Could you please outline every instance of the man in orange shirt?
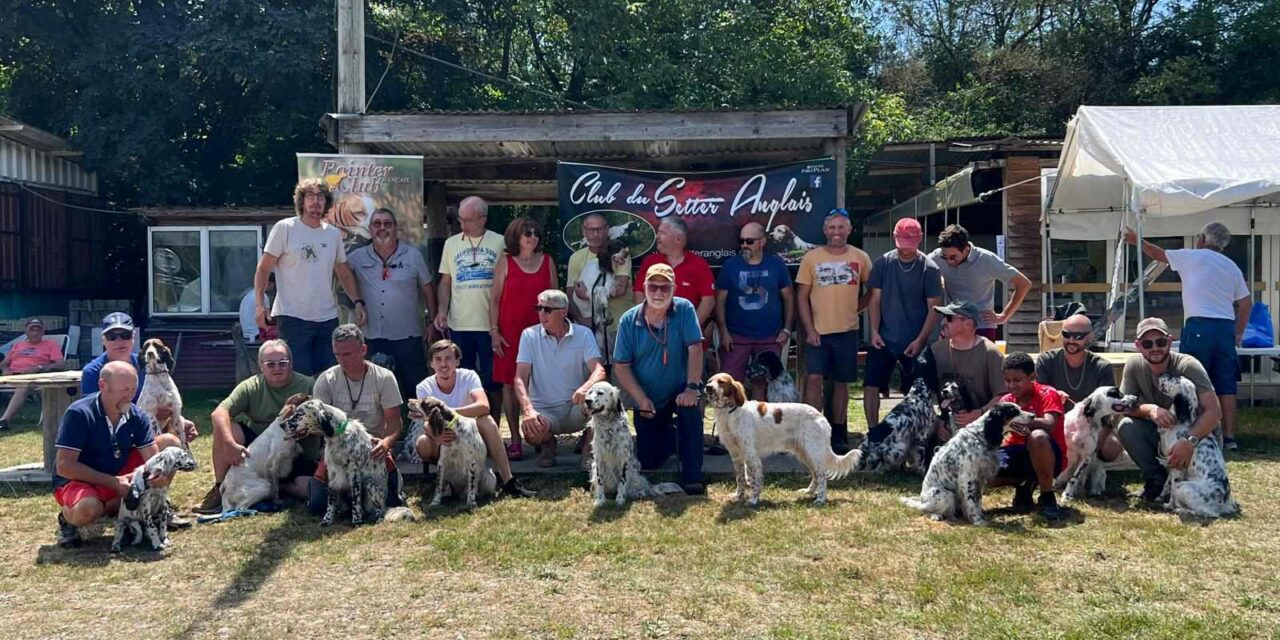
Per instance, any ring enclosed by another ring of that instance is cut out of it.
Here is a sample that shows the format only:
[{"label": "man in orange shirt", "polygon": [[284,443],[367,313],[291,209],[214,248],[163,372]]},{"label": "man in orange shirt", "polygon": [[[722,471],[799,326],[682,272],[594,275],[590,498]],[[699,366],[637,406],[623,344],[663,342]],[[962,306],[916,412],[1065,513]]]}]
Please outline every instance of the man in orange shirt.
[{"label": "man in orange shirt", "polygon": [[[45,327],[43,321],[38,318],[32,318],[26,322],[26,340],[17,342],[0,365],[0,375],[39,373],[62,370],[64,361],[61,348],[56,341],[44,339]],[[14,393],[0,420],[0,430],[7,430],[9,421],[20,410],[30,391],[25,387],[14,388]]]}]

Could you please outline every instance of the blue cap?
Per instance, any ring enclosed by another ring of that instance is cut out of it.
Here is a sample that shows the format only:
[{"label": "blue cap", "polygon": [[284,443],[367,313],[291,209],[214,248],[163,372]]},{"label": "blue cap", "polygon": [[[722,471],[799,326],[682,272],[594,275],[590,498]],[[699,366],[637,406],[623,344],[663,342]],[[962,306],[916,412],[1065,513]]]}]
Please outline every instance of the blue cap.
[{"label": "blue cap", "polygon": [[102,331],[104,332],[116,329],[125,329],[132,332],[134,329],[134,324],[132,319],[128,314],[121,312],[113,312],[104,317],[102,324]]}]

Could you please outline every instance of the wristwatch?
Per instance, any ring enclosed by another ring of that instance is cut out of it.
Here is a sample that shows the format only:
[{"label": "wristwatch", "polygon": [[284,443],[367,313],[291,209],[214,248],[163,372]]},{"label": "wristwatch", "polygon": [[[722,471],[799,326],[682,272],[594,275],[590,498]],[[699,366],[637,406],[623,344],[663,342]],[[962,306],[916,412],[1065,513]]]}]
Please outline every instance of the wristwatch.
[{"label": "wristwatch", "polygon": [[686,384],[686,389],[692,391],[701,391],[701,384],[694,382],[690,382]]},{"label": "wristwatch", "polygon": [[1193,435],[1189,435],[1189,436],[1185,438],[1185,441],[1192,445],[1194,448],[1201,439]]}]

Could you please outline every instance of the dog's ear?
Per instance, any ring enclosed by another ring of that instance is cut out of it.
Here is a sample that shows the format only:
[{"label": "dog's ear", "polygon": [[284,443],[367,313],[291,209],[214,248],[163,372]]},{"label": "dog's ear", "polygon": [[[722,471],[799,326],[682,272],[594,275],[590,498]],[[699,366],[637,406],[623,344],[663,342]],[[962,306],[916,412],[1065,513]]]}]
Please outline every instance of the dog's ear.
[{"label": "dog's ear", "polygon": [[1099,407],[1094,395],[1090,394],[1082,403],[1082,412],[1085,418],[1092,420],[1097,414]]},{"label": "dog's ear", "polygon": [[330,411],[326,410],[322,407],[316,411],[317,415],[317,425],[326,439],[335,435],[337,426],[334,417]]},{"label": "dog's ear", "polygon": [[125,506],[130,510],[136,510],[140,504],[141,497],[148,488],[147,480],[148,474],[145,469],[134,473],[133,480],[129,491],[123,499]]},{"label": "dog's ear", "polygon": [[160,360],[171,373],[174,369],[176,365],[170,349],[162,345],[159,347]]},{"label": "dog's ear", "polygon": [[733,390],[734,401],[737,406],[743,406],[747,400],[746,392],[743,385],[739,382],[731,379]]},{"label": "dog's ear", "polygon": [[1002,411],[994,410],[987,413],[983,416],[984,421],[983,428],[983,438],[988,449],[994,449],[1000,446],[1003,440],[1005,427],[1007,420]]},{"label": "dog's ear", "polygon": [[613,394],[613,410],[617,415],[622,415],[624,410],[620,392],[615,390]]},{"label": "dog's ear", "polygon": [[1173,398],[1173,405],[1174,413],[1179,423],[1188,423],[1192,421],[1193,417],[1191,402],[1186,393],[1178,393]]},{"label": "dog's ear", "polygon": [[305,402],[309,399],[309,395],[304,393],[298,393],[289,397],[285,402],[278,417],[282,419],[286,419],[292,415],[298,406]]}]

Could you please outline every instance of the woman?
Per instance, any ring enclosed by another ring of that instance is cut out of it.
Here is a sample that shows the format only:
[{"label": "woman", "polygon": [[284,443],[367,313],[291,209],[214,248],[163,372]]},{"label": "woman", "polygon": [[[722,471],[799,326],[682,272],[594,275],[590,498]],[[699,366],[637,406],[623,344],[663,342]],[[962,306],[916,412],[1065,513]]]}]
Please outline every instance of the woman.
[{"label": "woman", "polygon": [[538,324],[537,297],[542,290],[558,288],[556,268],[553,260],[544,253],[543,228],[536,220],[522,216],[512,221],[505,230],[506,255],[495,267],[490,308],[490,333],[494,355],[493,381],[503,384],[502,399],[503,409],[511,435],[507,451],[508,459],[523,460],[523,450],[519,426],[518,404],[513,385],[515,376],[517,352],[521,333],[524,329]]}]

